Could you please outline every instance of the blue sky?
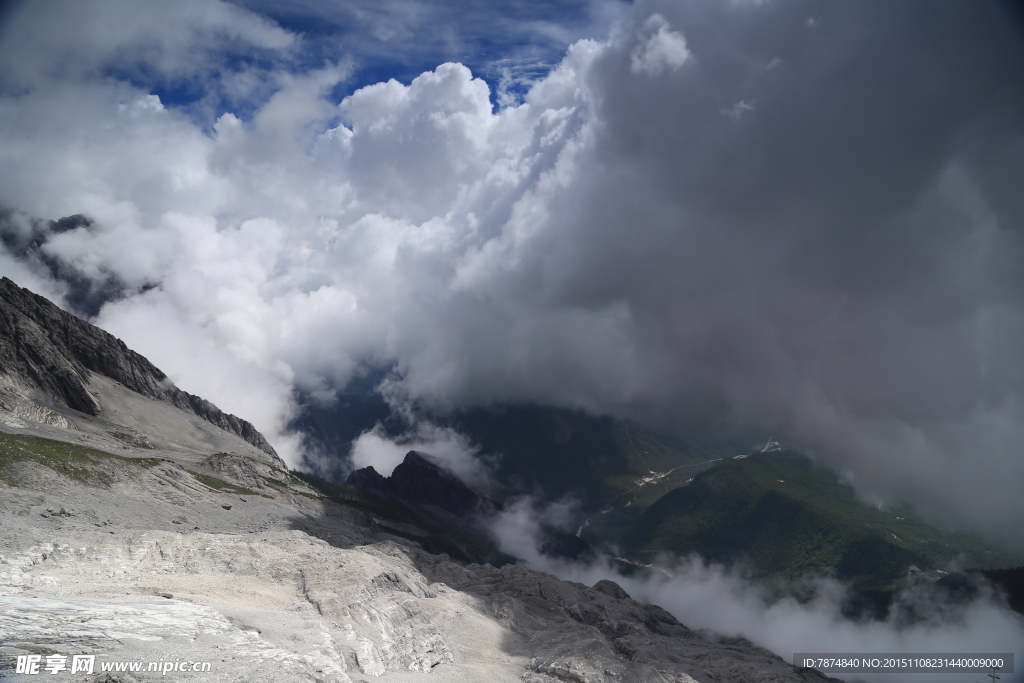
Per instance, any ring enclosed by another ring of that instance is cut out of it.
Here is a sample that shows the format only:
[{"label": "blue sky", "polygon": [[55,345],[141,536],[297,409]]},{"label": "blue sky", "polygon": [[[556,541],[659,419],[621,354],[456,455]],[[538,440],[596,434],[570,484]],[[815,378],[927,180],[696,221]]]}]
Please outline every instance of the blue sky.
[{"label": "blue sky", "polygon": [[[495,108],[519,101],[532,83],[560,62],[569,45],[582,38],[605,39],[613,24],[622,18],[630,5],[619,0],[575,0],[556,2],[525,1],[504,3],[397,0],[389,2],[348,1],[316,2],[283,2],[275,0],[240,0],[232,3],[260,15],[298,38],[293,48],[284,53],[274,49],[258,49],[232,41],[223,41],[216,68],[222,73],[283,70],[300,73],[333,64],[346,66],[347,76],[330,89],[329,98],[337,102],[361,87],[394,78],[406,84],[420,74],[448,61],[462,63],[489,84]],[[163,74],[142,60],[113,61],[106,66],[105,75],[128,81],[159,96],[165,107],[183,108],[208,127],[227,110],[246,120],[274,92],[269,87],[238,97],[193,74]]]},{"label": "blue sky", "polygon": [[269,17],[284,28],[302,34],[306,42],[301,59],[307,67],[323,61],[353,60],[354,71],[352,81],[338,92],[342,94],[368,84],[391,78],[407,83],[417,75],[449,60],[463,63],[486,80],[496,92],[503,67],[517,74],[542,75],[561,60],[568,45],[581,38],[605,38],[613,22],[622,17],[629,3],[604,0],[577,0],[550,2],[527,0],[503,3],[481,2],[427,2],[405,1],[379,2],[334,0],[330,2],[283,2],[275,0],[250,0],[236,3]]}]

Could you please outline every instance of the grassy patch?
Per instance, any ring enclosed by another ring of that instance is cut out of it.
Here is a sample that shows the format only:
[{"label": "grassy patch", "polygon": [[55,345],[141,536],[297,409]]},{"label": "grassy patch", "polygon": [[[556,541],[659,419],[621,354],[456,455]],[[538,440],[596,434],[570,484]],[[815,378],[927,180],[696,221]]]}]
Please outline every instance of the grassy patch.
[{"label": "grassy patch", "polygon": [[114,462],[124,463],[134,467],[147,468],[158,465],[161,461],[156,458],[134,458],[117,455],[85,446],[28,435],[0,433],[0,478],[9,483],[13,483],[13,469],[21,462],[36,462],[63,476],[87,485],[108,487],[115,480],[109,469]]},{"label": "grassy patch", "polygon": [[220,478],[186,469],[185,471],[194,477],[197,481],[211,489],[220,492],[241,495],[260,496],[270,498],[272,497],[253,490],[230,483]]},{"label": "grassy patch", "polygon": [[[283,494],[299,495],[305,497],[315,500],[319,500],[320,496],[292,488],[288,485],[270,477],[262,476],[262,479],[265,485]],[[288,473],[289,479],[301,482],[301,479]]]}]

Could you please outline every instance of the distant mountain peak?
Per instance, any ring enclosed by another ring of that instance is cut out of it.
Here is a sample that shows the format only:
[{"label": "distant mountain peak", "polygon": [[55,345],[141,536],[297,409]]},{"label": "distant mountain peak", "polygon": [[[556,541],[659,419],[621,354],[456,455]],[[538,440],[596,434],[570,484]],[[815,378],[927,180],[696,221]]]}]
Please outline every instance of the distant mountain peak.
[{"label": "distant mountain peak", "polygon": [[438,464],[434,458],[427,454],[411,450],[406,455],[402,463],[397,466],[389,477],[383,477],[371,466],[355,470],[348,476],[347,483],[361,489],[373,491],[419,505],[433,505],[459,517],[478,512],[492,512],[495,508],[493,502],[475,492],[453,474]]}]

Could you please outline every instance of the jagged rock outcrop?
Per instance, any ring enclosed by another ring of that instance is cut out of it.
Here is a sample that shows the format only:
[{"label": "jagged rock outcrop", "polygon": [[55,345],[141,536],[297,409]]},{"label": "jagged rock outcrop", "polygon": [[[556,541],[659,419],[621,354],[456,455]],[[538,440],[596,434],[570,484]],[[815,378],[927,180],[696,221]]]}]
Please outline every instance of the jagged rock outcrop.
[{"label": "jagged rock outcrop", "polygon": [[384,495],[390,495],[391,491],[388,479],[376,471],[373,466],[368,466],[363,468],[357,469],[350,473],[346,481],[347,485],[353,486],[364,491],[370,491]]},{"label": "jagged rock outcrop", "polygon": [[406,502],[422,506],[433,506],[463,519],[479,513],[490,513],[496,510],[494,503],[476,493],[456,477],[433,462],[425,454],[411,451],[386,479],[371,466],[353,471],[348,478],[347,483],[358,488],[392,496]]},{"label": "jagged rock outcrop", "polygon": [[[503,561],[496,558],[500,555],[487,528],[489,523],[500,510],[500,505],[474,491],[455,476],[436,463],[430,455],[411,450],[388,478],[384,477],[371,466],[352,471],[347,480],[347,485],[413,506],[420,514],[427,514],[443,528],[474,538],[481,545],[491,547],[495,554],[488,558],[472,551],[469,547],[460,547],[464,559],[479,562],[489,561],[498,563],[511,560],[507,555]],[[587,542],[568,532],[546,524],[540,524],[538,542],[541,552],[548,556],[576,561],[590,561],[596,556],[594,550]],[[447,552],[438,548],[432,548],[438,552]],[[432,547],[427,543],[423,547]]]},{"label": "jagged rock outcrop", "polygon": [[6,375],[10,382],[42,393],[49,401],[94,416],[99,414],[101,407],[88,388],[90,371],[108,377],[141,395],[163,401],[195,414],[225,431],[235,434],[259,449],[276,457],[275,451],[254,426],[241,418],[223,412],[207,400],[180,390],[157,368],[143,356],[131,350],[118,338],[62,310],[45,298],[20,287],[5,276],[0,281],[0,374]]}]

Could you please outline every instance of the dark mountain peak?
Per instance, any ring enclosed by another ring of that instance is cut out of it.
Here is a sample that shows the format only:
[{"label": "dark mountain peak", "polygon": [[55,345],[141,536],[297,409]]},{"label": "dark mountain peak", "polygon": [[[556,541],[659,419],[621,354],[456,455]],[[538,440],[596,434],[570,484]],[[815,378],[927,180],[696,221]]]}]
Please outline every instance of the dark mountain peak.
[{"label": "dark mountain peak", "polygon": [[397,497],[416,503],[434,505],[459,516],[493,508],[493,504],[473,491],[455,476],[438,465],[430,456],[411,450],[400,465],[396,467],[390,478],[391,485]]},{"label": "dark mountain peak", "polygon": [[398,467],[423,468],[427,470],[435,470],[442,473],[447,474],[436,462],[433,456],[413,450],[411,450],[406,455],[403,461]]},{"label": "dark mountain peak", "polygon": [[364,490],[374,491],[379,493],[390,494],[389,480],[377,472],[373,466],[368,466],[363,468],[357,469],[350,473],[346,481],[348,485]]},{"label": "dark mountain peak", "polygon": [[405,485],[420,477],[424,477],[432,481],[453,481],[460,487],[470,490],[458,478],[449,471],[441,466],[432,455],[412,450],[407,453],[402,463],[397,466],[391,476],[393,484]]},{"label": "dark mountain peak", "polygon": [[371,466],[352,471],[346,482],[358,488],[388,495],[413,504],[433,506],[460,517],[473,513],[494,511],[495,507],[491,501],[473,491],[454,475],[442,467],[430,455],[411,450],[388,478],[383,477]]},{"label": "dark mountain peak", "polygon": [[58,234],[82,227],[91,227],[95,221],[91,218],[82,214],[74,214],[74,215],[63,217],[55,221],[50,221],[49,224],[50,231],[55,234]]},{"label": "dark mountain peak", "polygon": [[276,457],[275,451],[251,423],[222,411],[205,399],[180,390],[146,358],[130,349],[120,339],[61,309],[47,299],[19,286],[4,276],[0,281],[0,375],[5,375],[17,385],[42,394],[48,401],[94,416],[99,414],[100,406],[89,389],[90,372],[105,376],[144,396],[170,403],[178,408],[195,414],[222,429],[234,434],[267,453]]}]

